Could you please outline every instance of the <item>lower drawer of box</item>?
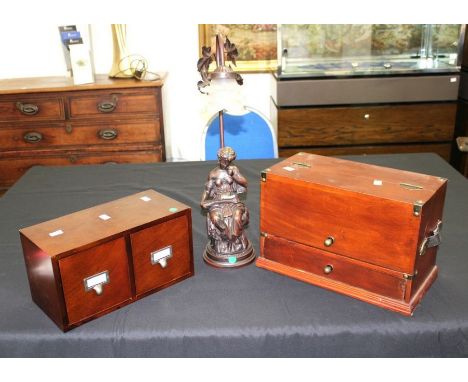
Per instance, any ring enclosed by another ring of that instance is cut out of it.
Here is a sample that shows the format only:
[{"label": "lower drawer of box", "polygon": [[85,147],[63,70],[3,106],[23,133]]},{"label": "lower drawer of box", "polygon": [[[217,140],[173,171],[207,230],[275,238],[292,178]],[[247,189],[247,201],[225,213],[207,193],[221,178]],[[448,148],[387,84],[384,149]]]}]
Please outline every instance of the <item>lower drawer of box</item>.
[{"label": "lower drawer of box", "polygon": [[319,249],[270,235],[261,238],[261,253],[257,261],[257,266],[309,283],[347,295],[406,315],[410,315],[437,275],[437,267],[433,268],[426,279],[414,294],[411,294],[412,280],[407,278],[405,274],[335,254]]},{"label": "lower drawer of box", "polygon": [[403,279],[403,274],[391,271],[391,273],[384,272],[382,268],[351,259],[325,251],[277,237],[269,235],[264,241],[263,246],[263,253],[265,258],[321,277],[326,280],[349,285],[367,290],[399,300],[403,300],[405,295],[407,280]]}]

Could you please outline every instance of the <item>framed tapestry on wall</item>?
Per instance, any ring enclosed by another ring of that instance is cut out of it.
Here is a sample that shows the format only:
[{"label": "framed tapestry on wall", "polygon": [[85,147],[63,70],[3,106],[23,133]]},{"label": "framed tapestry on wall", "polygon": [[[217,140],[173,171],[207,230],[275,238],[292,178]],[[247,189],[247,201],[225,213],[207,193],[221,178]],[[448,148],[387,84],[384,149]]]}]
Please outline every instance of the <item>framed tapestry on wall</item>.
[{"label": "framed tapestry on wall", "polygon": [[202,46],[211,46],[214,53],[215,36],[219,33],[227,37],[231,42],[235,43],[239,51],[239,55],[236,61],[236,71],[241,72],[267,72],[277,69],[277,24],[199,24],[199,49],[200,55]]}]

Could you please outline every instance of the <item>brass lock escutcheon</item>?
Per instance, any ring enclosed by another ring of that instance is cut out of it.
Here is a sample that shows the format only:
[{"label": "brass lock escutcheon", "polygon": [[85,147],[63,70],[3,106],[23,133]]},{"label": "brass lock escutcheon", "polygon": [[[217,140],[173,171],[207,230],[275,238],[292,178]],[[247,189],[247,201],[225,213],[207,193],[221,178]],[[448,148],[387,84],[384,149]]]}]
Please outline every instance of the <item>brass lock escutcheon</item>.
[{"label": "brass lock escutcheon", "polygon": [[332,244],[333,246],[333,244],[335,240],[333,236],[329,236],[325,239],[324,244],[326,247],[330,247]]},{"label": "brass lock escutcheon", "polygon": [[16,107],[22,114],[30,116],[37,114],[39,111],[39,106],[34,104],[28,103],[16,102]]},{"label": "brass lock escutcheon", "polygon": [[329,264],[328,264],[324,267],[323,272],[326,274],[330,274],[333,270],[333,266]]},{"label": "brass lock escutcheon", "polygon": [[116,94],[112,95],[110,100],[106,100],[97,104],[97,108],[99,112],[105,113],[109,113],[114,111],[117,106],[118,98]]},{"label": "brass lock escutcheon", "polygon": [[23,140],[28,143],[36,143],[40,142],[43,138],[42,134],[38,132],[28,132],[23,136]]}]

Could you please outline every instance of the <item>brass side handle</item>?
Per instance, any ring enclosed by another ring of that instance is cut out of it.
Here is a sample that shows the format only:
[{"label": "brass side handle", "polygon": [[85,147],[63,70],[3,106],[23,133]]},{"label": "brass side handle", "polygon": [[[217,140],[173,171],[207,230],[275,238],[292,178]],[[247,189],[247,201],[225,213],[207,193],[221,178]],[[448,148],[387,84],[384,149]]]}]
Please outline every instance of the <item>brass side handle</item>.
[{"label": "brass side handle", "polygon": [[99,138],[103,139],[104,140],[113,140],[117,138],[118,136],[118,131],[115,129],[100,129],[98,133]]},{"label": "brass side handle", "polygon": [[333,266],[329,264],[328,264],[324,267],[323,272],[326,274],[330,274],[333,270]]},{"label": "brass side handle", "polygon": [[442,225],[442,221],[438,220],[436,224],[436,227],[432,230],[430,235],[424,238],[421,244],[418,253],[419,251],[419,256],[424,256],[428,248],[430,248],[435,247],[440,245],[442,240],[440,230],[441,232]]},{"label": "brass side handle", "polygon": [[460,136],[462,137],[457,137],[456,140],[458,149],[462,152],[468,152],[468,137],[464,137]]},{"label": "brass side handle", "polygon": [[118,99],[117,95],[112,95],[110,100],[106,100],[97,104],[97,108],[99,112],[105,113],[109,113],[114,111],[116,109],[117,105]]},{"label": "brass side handle", "polygon": [[30,116],[37,114],[39,111],[39,106],[31,103],[28,103],[16,102],[16,107],[22,114]]},{"label": "brass side handle", "polygon": [[41,133],[37,132],[28,132],[24,134],[23,139],[25,142],[30,143],[36,143],[40,142],[43,138],[43,136]]}]

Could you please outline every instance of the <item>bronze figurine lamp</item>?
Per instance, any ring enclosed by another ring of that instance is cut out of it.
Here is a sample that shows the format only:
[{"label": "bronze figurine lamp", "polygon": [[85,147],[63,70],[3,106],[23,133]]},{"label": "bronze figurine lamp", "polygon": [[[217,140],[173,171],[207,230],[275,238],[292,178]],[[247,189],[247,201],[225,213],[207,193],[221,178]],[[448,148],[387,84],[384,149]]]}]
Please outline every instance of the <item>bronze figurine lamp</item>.
[{"label": "bronze figurine lamp", "polygon": [[[246,236],[245,228],[249,221],[249,213],[247,207],[240,199],[240,195],[247,192],[247,180],[233,163],[236,157],[234,149],[225,145],[224,136],[224,111],[228,106],[230,110],[243,108],[233,90],[233,86],[243,85],[242,77],[225,64],[225,55],[235,66],[235,61],[238,54],[237,47],[227,39],[224,43],[222,36],[216,35],[216,54],[212,54],[211,47],[202,47],[202,57],[198,60],[197,67],[202,79],[198,84],[198,88],[202,93],[212,95],[219,118],[220,147],[217,153],[218,161],[218,166],[211,170],[206,181],[200,204],[207,213],[207,230],[209,241],[204,252],[203,257],[207,264],[221,268],[234,268],[249,264],[255,259],[255,254],[251,243]],[[216,69],[209,73],[209,66],[216,59]],[[209,86],[212,91],[208,93],[202,90]]]}]

